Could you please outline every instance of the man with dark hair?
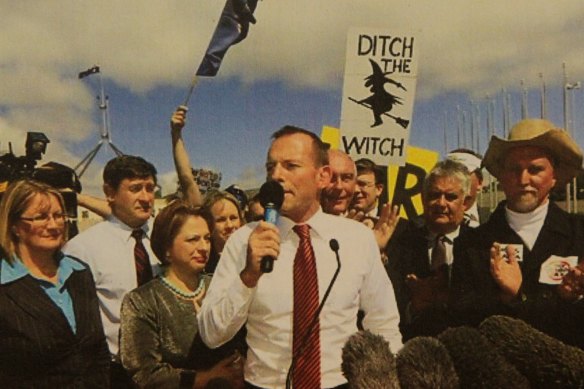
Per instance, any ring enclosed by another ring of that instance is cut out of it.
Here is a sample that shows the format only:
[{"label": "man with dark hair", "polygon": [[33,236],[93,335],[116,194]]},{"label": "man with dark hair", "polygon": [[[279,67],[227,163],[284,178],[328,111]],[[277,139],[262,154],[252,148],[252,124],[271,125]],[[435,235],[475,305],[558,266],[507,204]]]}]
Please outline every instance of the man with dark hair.
[{"label": "man with dark hair", "polygon": [[388,259],[386,267],[393,284],[400,313],[400,327],[404,342],[415,336],[435,336],[448,326],[445,308],[448,298],[450,269],[453,258],[453,247],[455,240],[470,228],[463,224],[464,212],[469,202],[470,178],[467,168],[463,165],[448,158],[436,164],[425,178],[422,191],[422,200],[424,211],[423,219],[406,221],[390,240],[386,251]]},{"label": "man with dark hair", "polygon": [[[246,325],[248,350],[244,376],[250,388],[283,388],[291,381],[294,388],[326,388],[347,387],[341,371],[342,348],[349,337],[357,331],[357,310],[365,311],[363,323],[365,328],[382,335],[391,343],[393,352],[402,347],[397,325],[398,315],[391,283],[383,270],[377,245],[371,230],[360,223],[349,219],[324,213],[319,204],[321,192],[331,179],[326,147],[317,136],[305,130],[292,127],[286,127],[274,134],[266,161],[267,179],[279,182],[284,190],[284,200],[277,226],[263,222],[248,223],[235,232],[228,240],[210,286],[198,318],[201,337],[211,347],[217,347],[232,338],[242,326]],[[265,256],[275,259],[272,272],[263,273],[259,265]],[[327,296],[321,311],[317,308]]]},{"label": "man with dark hair", "polygon": [[482,164],[500,182],[506,197],[498,206],[487,222],[466,234],[457,243],[452,274],[452,287],[456,297],[452,315],[462,324],[478,324],[485,318],[494,314],[504,314],[522,319],[536,328],[570,344],[584,347],[581,317],[584,302],[580,299],[575,301],[558,289],[565,274],[576,265],[577,259],[584,257],[584,219],[579,215],[568,214],[550,200],[549,196],[554,187],[564,185],[582,169],[583,152],[566,132],[547,120],[537,119],[525,119],[516,124],[510,131],[507,140],[492,136]]},{"label": "man with dark hair", "polygon": [[149,280],[160,271],[160,264],[151,250],[149,242],[150,224],[153,209],[155,193],[157,189],[156,172],[154,166],[140,157],[124,155],[110,160],[104,168],[103,177],[104,182],[103,189],[112,214],[106,220],[91,227],[68,242],[64,249],[67,254],[81,259],[90,266],[95,280],[100,306],[101,315],[110,352],[112,356],[111,373],[113,388],[131,387],[131,383],[119,361],[118,352],[118,342],[121,302],[126,293]]},{"label": "man with dark hair", "polygon": [[363,213],[365,217],[378,218],[379,199],[384,187],[384,183],[383,173],[380,167],[370,160],[365,158],[361,158],[355,162],[357,170],[357,182],[356,189],[352,205],[352,208]]},{"label": "man with dark hair", "polygon": [[470,173],[471,182],[469,195],[470,197],[468,209],[465,211],[464,222],[471,227],[477,227],[488,218],[488,214],[479,209],[477,198],[481,192],[483,187],[483,177],[481,164],[482,162],[482,156],[479,154],[469,149],[460,148],[454,150],[447,154],[447,158],[460,163],[467,167],[467,168]]}]

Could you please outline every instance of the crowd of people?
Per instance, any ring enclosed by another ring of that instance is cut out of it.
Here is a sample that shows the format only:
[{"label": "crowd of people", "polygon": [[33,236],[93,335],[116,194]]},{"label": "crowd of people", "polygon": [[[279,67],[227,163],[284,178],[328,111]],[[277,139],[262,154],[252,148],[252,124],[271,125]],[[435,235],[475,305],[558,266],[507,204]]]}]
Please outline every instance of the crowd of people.
[{"label": "crowd of people", "polygon": [[[237,186],[200,193],[182,137],[188,109],[179,106],[170,119],[172,153],[182,193],[154,216],[154,199],[158,186],[155,166],[139,156],[119,156],[108,162],[103,171],[104,199],[78,195],[79,204],[99,213],[105,219],[69,240],[66,209],[61,193],[48,184],[25,178],[10,184],[0,203],[0,387],[207,388],[349,388],[341,367],[343,347],[359,329],[383,336],[395,354],[412,338],[438,336],[450,327],[477,326],[493,314],[515,317],[568,345],[584,348],[584,261],[584,217],[567,213],[550,200],[550,193],[582,171],[582,151],[566,132],[543,119],[525,119],[511,129],[508,139],[492,138],[484,158],[472,150],[454,149],[427,174],[422,189],[423,216],[409,220],[400,219],[398,207],[383,201],[385,171],[368,159],[354,160],[341,150],[331,150],[314,132],[287,125],[273,134],[266,158],[266,179],[282,185],[283,200],[276,223],[265,221],[261,197],[250,198]],[[506,197],[489,217],[478,204],[477,197],[482,190],[484,168],[499,181]],[[270,272],[261,269],[266,258],[275,262]]]}]

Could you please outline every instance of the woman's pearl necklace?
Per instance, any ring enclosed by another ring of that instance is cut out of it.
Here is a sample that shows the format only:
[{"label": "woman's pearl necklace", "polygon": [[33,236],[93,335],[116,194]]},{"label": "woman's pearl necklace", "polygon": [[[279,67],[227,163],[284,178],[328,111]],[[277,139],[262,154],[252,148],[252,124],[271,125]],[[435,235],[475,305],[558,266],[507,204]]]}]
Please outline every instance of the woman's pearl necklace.
[{"label": "woman's pearl necklace", "polygon": [[160,279],[164,285],[172,291],[176,295],[181,298],[189,300],[193,299],[200,295],[203,290],[205,286],[204,277],[200,276],[199,279],[199,284],[197,288],[194,292],[185,292],[181,290],[177,287],[165,276],[161,276]]}]

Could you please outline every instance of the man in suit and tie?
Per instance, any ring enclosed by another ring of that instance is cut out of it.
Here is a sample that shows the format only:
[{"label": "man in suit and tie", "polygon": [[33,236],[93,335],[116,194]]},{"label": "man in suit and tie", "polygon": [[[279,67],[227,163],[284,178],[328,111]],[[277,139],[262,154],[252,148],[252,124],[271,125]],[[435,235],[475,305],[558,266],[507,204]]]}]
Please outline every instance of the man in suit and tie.
[{"label": "man in suit and tie", "polygon": [[386,269],[393,283],[400,314],[400,329],[404,342],[413,337],[423,335],[436,335],[447,326],[446,306],[449,290],[449,279],[453,247],[456,238],[470,228],[463,224],[464,212],[469,204],[470,178],[466,166],[449,159],[436,163],[424,180],[422,195],[424,214],[421,219],[404,222],[396,231],[388,244]]},{"label": "man in suit and tie", "polygon": [[581,149],[566,132],[547,120],[537,119],[525,119],[516,124],[511,130],[507,139],[492,137],[483,162],[486,169],[499,180],[507,199],[502,201],[486,223],[462,236],[455,249],[452,283],[455,300],[451,307],[456,324],[478,325],[484,318],[494,314],[505,314],[523,319],[534,327],[567,343],[583,347],[584,343],[580,317],[584,308],[582,299],[575,301],[561,291],[562,278],[584,255],[584,221],[581,216],[567,213],[550,200],[550,192],[556,187],[561,187],[581,171],[583,157]]}]

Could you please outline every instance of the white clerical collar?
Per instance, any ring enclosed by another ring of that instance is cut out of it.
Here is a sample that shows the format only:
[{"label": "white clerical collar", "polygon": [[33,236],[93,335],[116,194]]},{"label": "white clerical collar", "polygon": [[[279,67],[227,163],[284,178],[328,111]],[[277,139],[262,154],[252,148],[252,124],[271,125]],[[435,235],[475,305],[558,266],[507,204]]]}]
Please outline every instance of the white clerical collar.
[{"label": "white clerical collar", "polygon": [[506,219],[510,226],[522,239],[530,251],[532,249],[546,218],[549,206],[549,200],[532,211],[527,213],[521,213],[513,211],[506,207],[505,209],[506,213]]}]

